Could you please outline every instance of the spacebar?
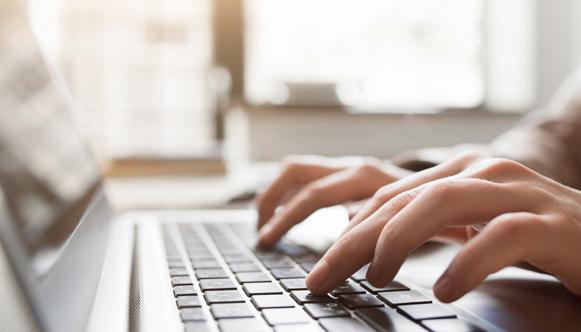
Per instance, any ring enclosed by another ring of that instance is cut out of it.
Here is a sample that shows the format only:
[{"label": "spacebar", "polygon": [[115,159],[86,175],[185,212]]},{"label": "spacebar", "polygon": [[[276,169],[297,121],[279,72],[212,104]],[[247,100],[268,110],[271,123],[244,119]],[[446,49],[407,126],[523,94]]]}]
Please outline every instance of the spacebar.
[{"label": "spacebar", "polygon": [[373,308],[364,308],[356,310],[356,314],[367,323],[375,329],[382,332],[401,331],[411,332],[418,331],[426,331],[424,328],[403,316],[393,309],[388,307],[375,307]]}]

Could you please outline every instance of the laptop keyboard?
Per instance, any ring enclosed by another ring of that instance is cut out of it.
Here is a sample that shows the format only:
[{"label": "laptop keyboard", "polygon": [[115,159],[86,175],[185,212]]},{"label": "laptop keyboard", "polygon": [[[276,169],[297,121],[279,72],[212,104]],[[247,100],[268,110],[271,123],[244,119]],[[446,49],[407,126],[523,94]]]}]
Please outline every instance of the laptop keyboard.
[{"label": "laptop keyboard", "polygon": [[[170,279],[179,314],[186,331],[215,331],[216,327],[222,332],[265,331],[341,331],[481,331],[478,328],[459,318],[451,311],[398,281],[394,281],[384,288],[376,288],[365,279],[366,267],[359,270],[350,278],[327,295],[314,295],[309,293],[305,284],[305,278],[320,257],[300,247],[282,242],[273,250],[255,249],[256,232],[252,224],[235,223],[181,224],[163,225],[163,234]],[[181,244],[187,255],[187,262],[179,251]]]}]

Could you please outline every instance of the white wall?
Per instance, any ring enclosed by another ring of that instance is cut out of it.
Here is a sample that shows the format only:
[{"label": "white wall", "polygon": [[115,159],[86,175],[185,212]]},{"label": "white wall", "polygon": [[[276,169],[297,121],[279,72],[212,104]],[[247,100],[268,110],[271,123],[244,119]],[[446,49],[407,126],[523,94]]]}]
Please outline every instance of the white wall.
[{"label": "white wall", "polygon": [[581,0],[537,0],[537,27],[536,31],[537,37],[537,82],[538,104],[542,105],[548,100],[562,80],[581,63]]}]

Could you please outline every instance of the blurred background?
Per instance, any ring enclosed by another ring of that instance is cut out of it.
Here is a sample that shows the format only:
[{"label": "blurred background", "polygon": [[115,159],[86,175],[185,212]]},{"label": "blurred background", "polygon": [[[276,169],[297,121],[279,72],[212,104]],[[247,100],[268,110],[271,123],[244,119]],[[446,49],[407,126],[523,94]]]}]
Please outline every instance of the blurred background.
[{"label": "blurred background", "polygon": [[77,108],[75,116],[102,161],[160,160],[181,161],[226,157],[248,160],[277,160],[286,154],[309,153],[332,155],[358,154],[386,158],[402,150],[463,142],[486,142],[516,122],[523,114],[545,103],[561,80],[580,62],[581,46],[581,2],[574,0],[310,0],[28,0],[25,7],[46,54],[62,70]]}]

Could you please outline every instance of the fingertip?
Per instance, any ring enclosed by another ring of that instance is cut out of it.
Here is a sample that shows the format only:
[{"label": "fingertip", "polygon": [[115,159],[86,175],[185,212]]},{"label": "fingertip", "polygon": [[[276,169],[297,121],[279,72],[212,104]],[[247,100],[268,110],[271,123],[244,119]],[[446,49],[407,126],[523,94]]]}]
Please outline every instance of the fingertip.
[{"label": "fingertip", "polygon": [[444,303],[449,303],[454,301],[461,297],[463,293],[458,291],[459,289],[455,287],[453,282],[449,275],[446,271],[436,283],[433,288],[434,294],[438,300]]},{"label": "fingertip", "polygon": [[330,267],[328,263],[325,259],[321,259],[315,266],[311,272],[307,276],[305,280],[306,285],[310,292],[314,294],[322,294],[326,293],[326,289],[328,286],[330,270]]},{"label": "fingertip", "polygon": [[274,243],[271,228],[272,230],[272,226],[268,224],[264,224],[259,231],[258,236],[258,244],[262,247],[267,248],[272,247],[273,243]]},{"label": "fingertip", "polygon": [[259,238],[258,241],[258,245],[260,248],[267,249],[271,249],[274,245],[275,242],[269,239],[265,238]]},{"label": "fingertip", "polygon": [[451,303],[455,301],[460,298],[462,294],[455,296],[450,295],[450,293],[442,293],[436,290],[434,290],[434,294],[437,299],[441,302],[444,303]]},{"label": "fingertip", "polygon": [[382,287],[379,285],[382,277],[381,266],[380,266],[376,263],[372,261],[372,262],[367,272],[366,277],[369,282],[374,286],[377,287]]}]

